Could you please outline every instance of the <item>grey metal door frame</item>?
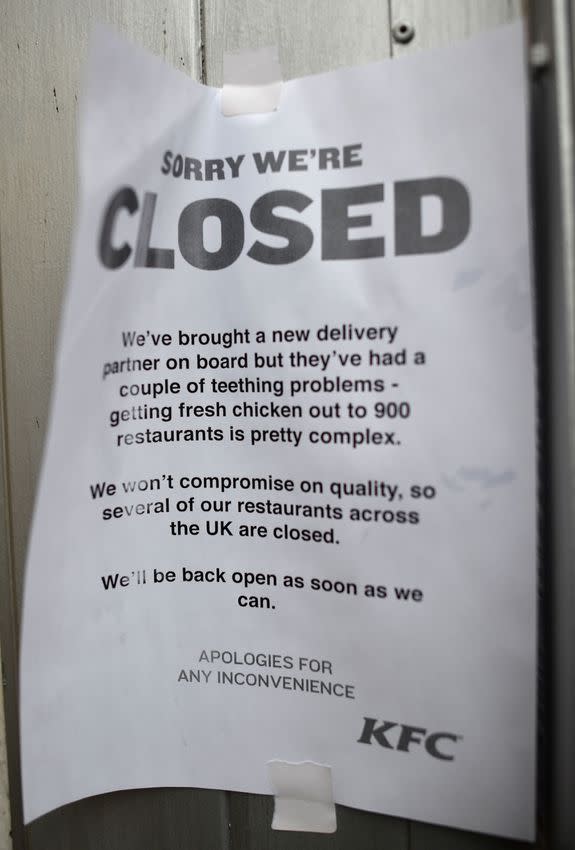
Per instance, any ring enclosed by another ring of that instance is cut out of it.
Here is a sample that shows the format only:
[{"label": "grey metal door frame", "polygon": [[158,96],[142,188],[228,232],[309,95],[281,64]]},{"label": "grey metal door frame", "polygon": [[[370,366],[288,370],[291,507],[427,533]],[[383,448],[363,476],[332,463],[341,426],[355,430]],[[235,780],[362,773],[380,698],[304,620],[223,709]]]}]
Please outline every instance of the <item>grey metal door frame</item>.
[{"label": "grey metal door frame", "polygon": [[540,761],[540,795],[542,807],[547,808],[552,850],[572,850],[575,846],[575,809],[572,798],[575,781],[575,154],[574,93],[575,11],[570,0],[532,0],[529,11],[531,43],[548,48],[548,62],[543,51],[543,67],[533,69],[532,96],[532,152],[534,241],[539,323],[540,417],[540,503],[542,523],[541,620],[541,710],[539,739]]}]

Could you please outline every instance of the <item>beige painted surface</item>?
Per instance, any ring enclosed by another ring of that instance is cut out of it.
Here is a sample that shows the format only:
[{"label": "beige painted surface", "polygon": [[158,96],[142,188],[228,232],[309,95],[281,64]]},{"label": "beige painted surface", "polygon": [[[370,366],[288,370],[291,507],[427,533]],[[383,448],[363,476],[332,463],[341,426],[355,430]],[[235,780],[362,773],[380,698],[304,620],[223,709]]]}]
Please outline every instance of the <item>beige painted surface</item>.
[{"label": "beige painted surface", "polygon": [[201,64],[198,18],[194,12],[196,0],[54,0],[2,0],[0,11],[0,111],[2,131],[0,145],[0,205],[1,269],[3,294],[7,415],[15,566],[19,590],[34,491],[38,473],[48,411],[54,349],[62,292],[66,278],[74,202],[74,135],[78,94],[89,29],[97,21],[108,22],[134,41],[198,77]]},{"label": "beige painted surface", "polygon": [[[1,0],[0,11],[0,279],[2,285],[6,416],[11,504],[10,513],[14,557],[12,565],[17,598],[21,597],[25,549],[48,415],[54,348],[63,288],[66,279],[75,194],[74,138],[78,95],[89,30],[96,21],[108,23],[133,40],[199,78],[201,64],[200,26],[196,0],[37,0]],[[9,847],[5,789],[7,782],[0,749],[0,850]],[[5,665],[9,672],[6,696],[15,711],[15,665],[8,645],[4,645]]]},{"label": "beige painted surface", "polygon": [[[123,33],[197,78],[201,75],[210,85],[221,85],[222,52],[278,43],[285,78],[401,55],[415,50],[442,45],[514,18],[520,13],[520,0],[272,0],[48,0],[0,0],[0,265],[4,318],[4,358],[14,577],[18,598],[21,591],[26,542],[47,420],[55,338],[68,260],[74,201],[74,133],[79,82],[89,29],[95,20],[107,21]],[[0,850],[10,847],[4,741],[0,734]],[[392,43],[390,24],[402,21],[415,25],[415,37],[408,46]],[[15,704],[13,675],[6,695],[12,715]],[[104,846],[103,837],[94,835],[90,847]]]},{"label": "beige painted surface", "polygon": [[204,0],[205,63],[205,82],[218,87],[222,81],[222,52],[233,52],[273,44],[278,44],[284,79],[382,59],[390,54],[389,9],[387,0]]},{"label": "beige painted surface", "polygon": [[392,26],[399,22],[406,21],[415,26],[415,37],[408,45],[393,44],[393,55],[397,56],[422,49],[440,47],[455,41],[469,37],[491,28],[514,20],[521,15],[522,5],[521,0],[391,0],[391,8]]}]

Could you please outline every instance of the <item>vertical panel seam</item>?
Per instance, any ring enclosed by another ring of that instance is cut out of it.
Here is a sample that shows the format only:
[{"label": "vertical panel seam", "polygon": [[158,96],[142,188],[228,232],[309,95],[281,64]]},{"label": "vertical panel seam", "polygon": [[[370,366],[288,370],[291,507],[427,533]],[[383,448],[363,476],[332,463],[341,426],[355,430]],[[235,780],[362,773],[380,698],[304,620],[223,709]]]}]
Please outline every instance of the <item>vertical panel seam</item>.
[{"label": "vertical panel seam", "polygon": [[230,816],[231,808],[230,804],[231,798],[231,791],[223,791],[223,804],[224,812],[223,835],[222,850],[232,850],[232,826]]},{"label": "vertical panel seam", "polygon": [[197,15],[198,23],[199,45],[199,61],[200,80],[202,83],[207,84],[207,70],[206,47],[206,23],[205,0],[197,0]]},{"label": "vertical panel seam", "polygon": [[394,55],[393,46],[393,37],[392,35],[393,17],[392,0],[387,0],[388,14],[388,29],[389,51],[389,55],[392,59]]}]

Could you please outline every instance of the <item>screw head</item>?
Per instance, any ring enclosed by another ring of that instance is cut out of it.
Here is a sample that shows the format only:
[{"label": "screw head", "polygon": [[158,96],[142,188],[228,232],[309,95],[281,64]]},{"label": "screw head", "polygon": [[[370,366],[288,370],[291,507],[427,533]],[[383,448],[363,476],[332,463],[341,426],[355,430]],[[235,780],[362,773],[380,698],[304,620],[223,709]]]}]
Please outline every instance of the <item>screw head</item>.
[{"label": "screw head", "polygon": [[535,71],[541,71],[545,69],[549,66],[551,59],[551,52],[548,44],[544,42],[536,42],[531,45],[530,50],[530,64]]},{"label": "screw head", "polygon": [[415,32],[414,26],[404,21],[398,21],[392,28],[392,36],[395,42],[402,44],[407,44],[414,38]]}]

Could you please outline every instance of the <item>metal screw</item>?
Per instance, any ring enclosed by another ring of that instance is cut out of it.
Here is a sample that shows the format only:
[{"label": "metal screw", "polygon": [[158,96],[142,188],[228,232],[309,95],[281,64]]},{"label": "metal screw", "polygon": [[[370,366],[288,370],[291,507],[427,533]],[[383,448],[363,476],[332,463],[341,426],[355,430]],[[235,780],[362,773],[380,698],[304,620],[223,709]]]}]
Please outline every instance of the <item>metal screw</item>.
[{"label": "metal screw", "polygon": [[414,26],[404,21],[400,21],[395,24],[392,29],[392,35],[395,42],[402,44],[407,44],[414,38],[415,32]]},{"label": "metal screw", "polygon": [[535,71],[541,71],[549,66],[551,59],[551,52],[548,44],[544,42],[537,42],[532,44],[530,50],[530,64]]}]

